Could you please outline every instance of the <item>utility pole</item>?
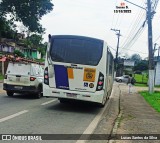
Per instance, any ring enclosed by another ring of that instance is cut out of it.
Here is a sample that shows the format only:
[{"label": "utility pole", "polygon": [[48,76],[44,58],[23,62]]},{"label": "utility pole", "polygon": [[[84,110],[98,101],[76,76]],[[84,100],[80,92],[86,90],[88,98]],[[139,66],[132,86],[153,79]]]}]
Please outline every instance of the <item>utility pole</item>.
[{"label": "utility pole", "polygon": [[147,9],[144,8],[133,3],[128,1],[129,0],[123,0],[126,1],[134,5],[146,10],[147,14],[148,26],[148,48],[149,56],[148,54],[149,58],[149,93],[153,93],[154,91],[154,71],[155,73],[154,68],[154,61],[153,50],[152,35],[152,17],[151,4],[151,0],[147,0]]},{"label": "utility pole", "polygon": [[115,31],[118,38],[117,46],[116,55],[115,65],[116,67],[116,76],[118,76],[118,55],[119,43],[119,39],[121,35],[120,34],[120,30],[114,29],[110,29],[113,31]]},{"label": "utility pole", "polygon": [[152,39],[152,25],[151,10],[151,1],[149,0],[147,0],[147,6],[148,10],[147,11],[148,27],[148,43],[149,59],[149,93],[153,93],[154,91],[154,60],[153,53],[153,49],[152,44],[153,46]]}]

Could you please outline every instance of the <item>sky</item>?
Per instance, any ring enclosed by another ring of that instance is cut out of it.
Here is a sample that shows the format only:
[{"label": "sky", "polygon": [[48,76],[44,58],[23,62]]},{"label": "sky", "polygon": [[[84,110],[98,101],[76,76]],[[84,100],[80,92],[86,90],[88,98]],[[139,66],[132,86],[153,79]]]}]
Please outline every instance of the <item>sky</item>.
[{"label": "sky", "polygon": [[[51,0],[54,5],[53,11],[43,17],[41,21],[42,27],[46,28],[46,32],[43,37],[44,41],[48,41],[48,34],[55,35],[78,35],[92,37],[100,39],[105,40],[109,46],[115,58],[117,46],[117,41],[118,39],[115,31],[110,28],[120,30],[120,34],[121,34],[120,38],[119,47],[119,56],[124,57],[128,57],[134,54],[139,54],[143,58],[148,57],[148,34],[147,21],[142,29],[142,26],[146,18],[146,11],[123,0]],[[152,22],[153,30],[152,29],[153,35],[153,48],[155,43],[157,43],[156,49],[160,44],[160,5],[159,2],[156,9],[156,13],[153,18]],[[115,6],[121,6],[121,3],[124,3],[124,6],[128,6],[128,10],[131,10],[131,13],[114,13],[114,10],[118,10]],[[145,8],[147,7],[146,0],[129,0],[136,4]],[[140,35],[139,33],[139,38],[133,39],[132,38],[139,28],[141,28]],[[130,41],[135,42],[132,46],[128,43],[132,43]],[[154,54],[157,55],[157,50]]]}]

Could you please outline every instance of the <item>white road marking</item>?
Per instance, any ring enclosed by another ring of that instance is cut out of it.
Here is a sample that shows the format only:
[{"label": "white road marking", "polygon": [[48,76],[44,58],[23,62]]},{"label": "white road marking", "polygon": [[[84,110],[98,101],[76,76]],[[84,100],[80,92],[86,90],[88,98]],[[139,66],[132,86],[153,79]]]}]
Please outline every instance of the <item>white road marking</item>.
[{"label": "white road marking", "polygon": [[42,105],[46,105],[53,102],[57,100],[58,99],[53,99],[53,100],[40,104]]},{"label": "white road marking", "polygon": [[25,110],[21,111],[12,115],[5,117],[0,119],[0,123],[13,118],[20,115],[28,112],[28,110]]},{"label": "white road marking", "polygon": [[93,133],[93,132],[96,128],[100,120],[108,105],[113,95],[113,90],[112,93],[108,101],[105,106],[96,116],[89,125],[83,133],[79,140],[78,139],[76,143],[85,143],[86,141],[87,140],[83,140],[83,134],[87,134],[88,135]]}]

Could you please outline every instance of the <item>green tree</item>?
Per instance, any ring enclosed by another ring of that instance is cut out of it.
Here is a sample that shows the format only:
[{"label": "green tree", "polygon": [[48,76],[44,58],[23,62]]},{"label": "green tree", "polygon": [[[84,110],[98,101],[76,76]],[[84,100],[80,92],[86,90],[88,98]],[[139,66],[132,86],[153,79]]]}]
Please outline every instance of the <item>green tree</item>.
[{"label": "green tree", "polygon": [[18,50],[16,50],[15,49],[14,54],[20,57],[24,57],[24,54]]},{"label": "green tree", "polygon": [[130,59],[136,62],[137,63],[139,63],[142,59],[139,54],[133,54]]},{"label": "green tree", "polygon": [[37,49],[39,47],[42,42],[43,39],[42,36],[43,35],[33,34],[30,36],[26,38],[32,43],[31,47]]},{"label": "green tree", "polygon": [[144,60],[140,61],[136,66],[135,64],[134,71],[143,71],[148,70],[148,61],[147,60]]},{"label": "green tree", "polygon": [[0,39],[1,37],[5,38],[14,39],[16,36],[16,32],[17,32],[15,28],[16,28],[16,27],[15,23],[14,25],[12,21],[8,20],[4,19],[6,18],[0,17]]},{"label": "green tree", "polygon": [[46,53],[47,46],[44,42],[44,44],[40,44],[39,48],[37,50],[41,53],[42,59],[44,57]]},{"label": "green tree", "polygon": [[[7,14],[10,14],[10,20],[14,22],[15,21],[19,21],[23,23],[23,25],[27,27],[29,31],[33,32],[42,33],[44,32],[44,29],[43,29],[41,24],[40,23],[41,18],[48,13],[53,9],[53,5],[51,2],[51,0],[2,0],[2,2],[0,4],[0,19],[8,17],[7,16]],[[3,20],[6,21],[6,19]]]}]

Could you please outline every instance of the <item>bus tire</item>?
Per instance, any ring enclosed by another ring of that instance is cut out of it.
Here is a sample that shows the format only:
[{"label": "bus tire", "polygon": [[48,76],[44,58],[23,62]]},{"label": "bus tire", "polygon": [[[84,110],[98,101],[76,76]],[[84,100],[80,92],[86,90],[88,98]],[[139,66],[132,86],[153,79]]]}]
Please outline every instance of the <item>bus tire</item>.
[{"label": "bus tire", "polygon": [[7,95],[11,97],[11,95],[12,97],[14,93],[11,91],[7,91]]},{"label": "bus tire", "polygon": [[67,103],[69,101],[66,99],[61,98],[59,99],[58,99],[60,103]]},{"label": "bus tire", "polygon": [[105,105],[107,100],[107,96],[104,98],[103,99],[102,103],[98,103],[98,107],[103,108]]}]

